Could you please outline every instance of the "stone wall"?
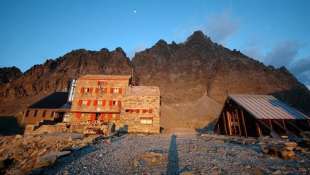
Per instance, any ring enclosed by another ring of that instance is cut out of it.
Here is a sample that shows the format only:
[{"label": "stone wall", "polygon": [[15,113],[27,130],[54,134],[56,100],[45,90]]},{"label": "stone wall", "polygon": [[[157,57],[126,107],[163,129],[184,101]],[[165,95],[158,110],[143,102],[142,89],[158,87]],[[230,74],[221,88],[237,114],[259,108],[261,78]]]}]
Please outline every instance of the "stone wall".
[{"label": "stone wall", "polygon": [[55,115],[55,109],[50,109],[32,108],[28,108],[28,109],[24,111],[23,123],[28,124],[37,125],[40,121],[47,120],[53,120]]},{"label": "stone wall", "polygon": [[159,133],[160,131],[160,96],[126,96],[124,99],[124,105],[122,111],[122,117],[121,117],[124,124],[128,126],[128,132],[149,133]]}]

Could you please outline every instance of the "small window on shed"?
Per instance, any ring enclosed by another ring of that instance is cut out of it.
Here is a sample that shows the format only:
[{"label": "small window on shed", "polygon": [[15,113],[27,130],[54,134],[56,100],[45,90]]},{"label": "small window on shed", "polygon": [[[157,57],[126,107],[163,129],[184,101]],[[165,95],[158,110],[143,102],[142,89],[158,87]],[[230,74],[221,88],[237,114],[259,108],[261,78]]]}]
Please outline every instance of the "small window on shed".
[{"label": "small window on shed", "polygon": [[45,117],[46,115],[46,111],[44,110],[42,114],[42,117]]},{"label": "small window on shed", "polygon": [[31,111],[27,110],[25,116],[26,117],[30,116],[29,115],[29,112]]},{"label": "small window on shed", "polygon": [[39,111],[35,110],[34,113],[34,115],[32,116],[36,117],[37,116],[37,112]]}]

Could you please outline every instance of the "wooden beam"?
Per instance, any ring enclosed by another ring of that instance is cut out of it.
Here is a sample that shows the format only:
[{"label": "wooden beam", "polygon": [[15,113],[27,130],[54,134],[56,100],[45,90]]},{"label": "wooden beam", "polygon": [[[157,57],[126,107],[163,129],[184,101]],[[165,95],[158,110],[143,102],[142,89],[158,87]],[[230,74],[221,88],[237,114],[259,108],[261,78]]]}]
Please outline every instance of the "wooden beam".
[{"label": "wooden beam", "polygon": [[240,109],[241,111],[242,121],[245,135],[247,138],[247,130],[245,122],[244,114],[242,109]]},{"label": "wooden beam", "polygon": [[286,129],[287,131],[286,125],[284,120],[282,120],[282,122],[284,129]]},{"label": "wooden beam", "polygon": [[269,124],[272,131],[273,128],[271,119],[269,119]]},{"label": "wooden beam", "polygon": [[297,130],[299,131],[297,132],[302,132],[302,130],[296,125],[291,121],[289,121],[288,124],[292,126]]},{"label": "wooden beam", "polygon": [[235,111],[237,119],[238,124],[239,136],[243,136],[242,135],[240,124],[239,115],[238,109],[235,109]]},{"label": "wooden beam", "polygon": [[223,116],[224,124],[225,134],[228,135],[227,130],[226,124],[227,126],[226,120],[226,116],[224,111],[222,115]]},{"label": "wooden beam", "polygon": [[287,129],[283,126],[282,125],[281,123],[275,120],[273,122],[279,126],[279,127],[285,131],[287,135],[296,136],[296,135]]},{"label": "wooden beam", "polygon": [[257,133],[259,137],[262,136],[261,129],[257,121],[256,124]]},{"label": "wooden beam", "polygon": [[231,117],[229,111],[226,111],[226,112],[228,123],[229,135],[233,135],[232,134],[231,128],[232,130],[231,125]]},{"label": "wooden beam", "polygon": [[275,131],[262,121],[258,120],[256,120],[270,131],[270,135],[274,138],[280,138],[280,137]]}]

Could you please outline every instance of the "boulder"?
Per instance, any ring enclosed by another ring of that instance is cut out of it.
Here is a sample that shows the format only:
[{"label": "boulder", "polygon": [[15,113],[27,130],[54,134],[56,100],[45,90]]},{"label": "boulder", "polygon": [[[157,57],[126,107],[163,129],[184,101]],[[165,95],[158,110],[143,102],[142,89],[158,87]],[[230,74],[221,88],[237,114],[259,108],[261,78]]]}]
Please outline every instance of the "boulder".
[{"label": "boulder", "polygon": [[67,155],[71,153],[70,151],[62,151],[58,152],[51,152],[47,154],[37,158],[34,168],[38,168],[50,166],[50,165],[54,164],[57,159],[57,158]]}]

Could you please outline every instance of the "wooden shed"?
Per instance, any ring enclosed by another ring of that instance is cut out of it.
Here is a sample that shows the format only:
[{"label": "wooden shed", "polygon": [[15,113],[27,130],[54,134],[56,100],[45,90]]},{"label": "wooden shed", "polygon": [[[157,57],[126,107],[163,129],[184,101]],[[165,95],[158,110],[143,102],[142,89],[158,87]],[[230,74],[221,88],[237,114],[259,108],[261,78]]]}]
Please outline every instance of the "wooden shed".
[{"label": "wooden shed", "polygon": [[296,109],[270,95],[230,95],[227,99],[222,110],[220,115],[217,121],[214,129],[215,133],[233,136],[257,137],[262,136],[269,135],[273,137],[279,137],[284,135],[288,136],[292,135],[297,136],[303,131],[310,130],[310,118]]}]

